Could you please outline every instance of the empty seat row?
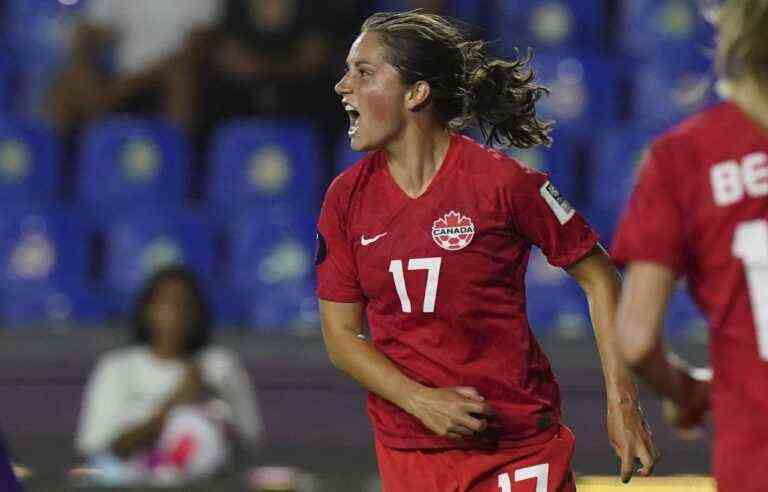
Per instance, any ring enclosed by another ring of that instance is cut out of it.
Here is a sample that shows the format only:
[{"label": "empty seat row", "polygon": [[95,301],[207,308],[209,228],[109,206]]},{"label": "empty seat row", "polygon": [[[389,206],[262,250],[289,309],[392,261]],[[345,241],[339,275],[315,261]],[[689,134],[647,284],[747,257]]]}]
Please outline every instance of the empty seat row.
[{"label": "empty seat row", "polygon": [[[290,325],[298,315],[309,316],[314,308],[306,299],[312,297],[314,238],[314,220],[276,208],[255,207],[225,219],[213,213],[173,207],[137,207],[102,226],[88,219],[90,212],[79,209],[6,208],[0,209],[0,307],[0,313],[6,320],[29,321],[50,316],[50,309],[62,311],[61,305],[70,306],[64,312],[76,319],[101,316],[107,317],[126,313],[147,276],[161,267],[172,264],[185,264],[194,270],[208,286],[218,319],[222,321],[247,322],[260,326]],[[93,259],[102,257],[101,264]],[[20,301],[14,308],[13,299]]]},{"label": "empty seat row", "polygon": [[[77,202],[100,209],[110,209],[149,203],[182,203],[189,193],[193,161],[192,147],[180,131],[158,120],[123,116],[102,120],[91,125],[81,139],[77,170]],[[212,140],[209,157],[211,167],[207,191],[209,203],[225,210],[237,209],[247,204],[290,203],[302,211],[317,206],[322,169],[321,152],[315,137],[308,125],[298,122],[277,123],[272,121],[248,120],[231,122],[219,128]],[[54,203],[60,190],[62,151],[60,143],[51,131],[41,124],[12,118],[0,118],[0,203]]]}]

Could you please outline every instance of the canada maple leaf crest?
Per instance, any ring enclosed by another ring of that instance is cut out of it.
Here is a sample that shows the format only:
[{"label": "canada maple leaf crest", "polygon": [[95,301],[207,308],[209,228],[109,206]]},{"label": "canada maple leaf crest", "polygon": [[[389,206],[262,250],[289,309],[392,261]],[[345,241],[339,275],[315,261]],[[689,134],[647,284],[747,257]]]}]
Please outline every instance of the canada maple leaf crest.
[{"label": "canada maple leaf crest", "polygon": [[467,246],[473,238],[475,230],[474,225],[471,218],[463,215],[459,212],[451,211],[433,222],[432,232],[432,236],[435,242],[442,248],[451,251],[459,250]]}]

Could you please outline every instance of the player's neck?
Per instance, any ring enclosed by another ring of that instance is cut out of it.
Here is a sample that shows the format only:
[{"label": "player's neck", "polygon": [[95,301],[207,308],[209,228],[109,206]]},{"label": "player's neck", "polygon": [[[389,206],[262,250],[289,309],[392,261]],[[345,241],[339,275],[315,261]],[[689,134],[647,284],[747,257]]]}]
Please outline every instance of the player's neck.
[{"label": "player's neck", "polygon": [[762,126],[763,130],[768,132],[768,93],[753,77],[745,77],[735,81],[730,82],[729,93],[730,100],[735,104],[754,121]]},{"label": "player's neck", "polygon": [[413,198],[417,198],[425,192],[442,165],[450,144],[450,134],[442,128],[437,126],[419,126],[415,125],[410,128],[406,128],[401,137],[387,147],[389,173],[405,194]]}]

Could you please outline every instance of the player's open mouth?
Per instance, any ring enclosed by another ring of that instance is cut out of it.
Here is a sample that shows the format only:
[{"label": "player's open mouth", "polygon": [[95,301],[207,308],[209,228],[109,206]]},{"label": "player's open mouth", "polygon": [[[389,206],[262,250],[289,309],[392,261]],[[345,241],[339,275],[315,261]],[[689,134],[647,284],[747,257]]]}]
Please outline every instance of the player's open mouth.
[{"label": "player's open mouth", "polygon": [[360,113],[349,103],[344,104],[344,108],[348,115],[350,122],[350,126],[348,130],[348,135],[353,136],[357,131],[359,127],[359,121]]}]

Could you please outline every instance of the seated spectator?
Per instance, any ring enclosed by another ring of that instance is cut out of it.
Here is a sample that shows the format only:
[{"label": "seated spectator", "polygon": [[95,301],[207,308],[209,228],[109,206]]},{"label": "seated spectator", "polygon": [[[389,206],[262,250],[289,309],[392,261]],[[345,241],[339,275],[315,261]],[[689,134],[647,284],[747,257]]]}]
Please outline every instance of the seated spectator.
[{"label": "seated spectator", "polygon": [[171,474],[180,479],[210,475],[226,464],[232,443],[248,449],[258,444],[262,434],[262,423],[254,392],[245,370],[235,354],[209,343],[211,323],[206,302],[193,275],[179,266],[158,271],[148,282],[138,300],[134,319],[135,343],[131,346],[115,350],[102,356],[87,384],[76,440],[77,450],[102,472],[97,475],[110,484],[129,484]]},{"label": "seated spectator", "polygon": [[211,127],[228,118],[250,116],[297,117],[314,121],[331,148],[338,134],[346,126],[346,118],[332,89],[343,66],[347,45],[356,34],[354,27],[362,21],[364,10],[358,1],[340,0],[333,2],[320,2],[308,0],[225,0],[217,45],[210,52],[210,63],[205,73],[203,84],[205,121]]},{"label": "seated spectator", "polygon": [[[64,133],[70,133],[82,124],[95,117],[111,112],[161,113],[182,127],[193,128],[198,111],[199,92],[197,85],[210,29],[219,19],[219,0],[186,0],[182,2],[150,0],[97,0],[89,3],[85,9],[85,20],[74,32],[70,62],[51,85],[49,116],[53,123]],[[105,65],[105,48],[112,46],[114,70],[109,70]]]}]

